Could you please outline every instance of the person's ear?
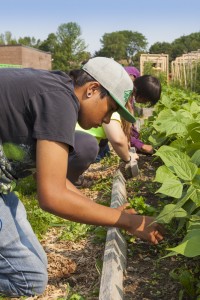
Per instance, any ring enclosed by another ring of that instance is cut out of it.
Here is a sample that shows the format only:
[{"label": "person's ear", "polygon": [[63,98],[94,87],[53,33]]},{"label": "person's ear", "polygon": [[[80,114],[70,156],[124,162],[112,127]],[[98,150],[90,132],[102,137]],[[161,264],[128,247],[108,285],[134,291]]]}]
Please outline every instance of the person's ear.
[{"label": "person's ear", "polygon": [[87,92],[87,96],[89,99],[92,95],[92,93],[91,92]]},{"label": "person's ear", "polygon": [[100,83],[98,82],[89,82],[87,89],[87,93],[86,93],[88,98],[89,98],[94,95],[94,92],[95,94],[98,89],[99,91]]}]

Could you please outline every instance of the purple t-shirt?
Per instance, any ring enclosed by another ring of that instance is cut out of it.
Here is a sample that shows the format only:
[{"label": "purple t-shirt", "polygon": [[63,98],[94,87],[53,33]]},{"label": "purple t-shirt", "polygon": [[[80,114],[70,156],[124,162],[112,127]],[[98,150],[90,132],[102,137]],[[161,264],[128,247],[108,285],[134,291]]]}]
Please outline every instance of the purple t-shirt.
[{"label": "purple t-shirt", "polygon": [[140,135],[136,128],[135,128],[134,124],[132,124],[131,129],[130,141],[131,147],[135,147],[136,149],[140,150],[144,144],[140,139],[139,141],[139,135]]}]

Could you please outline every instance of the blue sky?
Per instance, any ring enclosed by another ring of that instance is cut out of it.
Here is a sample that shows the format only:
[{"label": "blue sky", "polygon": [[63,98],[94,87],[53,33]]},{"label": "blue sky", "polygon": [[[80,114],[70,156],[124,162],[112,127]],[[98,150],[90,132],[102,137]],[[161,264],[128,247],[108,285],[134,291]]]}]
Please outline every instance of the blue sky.
[{"label": "blue sky", "polygon": [[146,38],[150,46],[157,41],[162,42],[171,42],[175,39],[181,36],[200,31],[200,0],[110,0],[0,0],[0,34],[6,31],[11,31],[13,37],[17,38],[27,36],[33,36],[37,39],[45,40],[50,32],[56,33],[58,26],[64,23],[75,22],[81,27],[82,37],[88,46],[87,50],[93,54],[95,51],[100,49],[101,45],[100,40],[104,34],[116,31],[125,30],[137,31],[143,34]]}]

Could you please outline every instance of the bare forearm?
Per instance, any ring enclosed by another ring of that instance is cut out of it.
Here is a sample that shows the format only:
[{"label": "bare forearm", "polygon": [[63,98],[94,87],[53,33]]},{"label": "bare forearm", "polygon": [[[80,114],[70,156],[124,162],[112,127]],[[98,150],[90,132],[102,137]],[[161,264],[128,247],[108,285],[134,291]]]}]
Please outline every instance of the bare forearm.
[{"label": "bare forearm", "polygon": [[68,190],[55,197],[51,200],[41,202],[41,207],[46,210],[56,215],[69,220],[78,222],[83,223],[96,225],[107,226],[112,226],[126,229],[130,228],[130,215],[127,214],[116,209],[111,208],[98,204],[87,198],[83,195],[77,194],[74,191]]},{"label": "bare forearm", "polygon": [[121,123],[115,120],[110,120],[112,121],[108,124],[104,124],[102,125],[108,139],[112,145],[113,148],[117,154],[120,158],[126,161],[128,161],[130,156],[129,153],[129,151],[128,140],[121,127]]},{"label": "bare forearm", "polygon": [[130,159],[130,155],[128,147],[128,143],[117,143],[113,142],[111,143],[113,148],[116,153],[122,160],[127,161]]},{"label": "bare forearm", "polygon": [[126,230],[140,238],[144,239],[156,244],[163,238],[160,229],[159,224],[153,223],[155,220],[150,217],[142,216],[130,213],[98,204],[89,199],[86,199],[80,195],[78,195],[71,191],[67,191],[66,196],[61,193],[59,198],[52,199],[49,205],[48,201],[48,206],[44,207],[48,211],[56,215],[69,220],[82,223],[89,224],[121,228]]},{"label": "bare forearm", "polygon": [[74,184],[72,184],[67,178],[66,180],[66,185],[67,189],[73,191],[77,194],[84,196],[82,192],[78,189],[76,188]]}]

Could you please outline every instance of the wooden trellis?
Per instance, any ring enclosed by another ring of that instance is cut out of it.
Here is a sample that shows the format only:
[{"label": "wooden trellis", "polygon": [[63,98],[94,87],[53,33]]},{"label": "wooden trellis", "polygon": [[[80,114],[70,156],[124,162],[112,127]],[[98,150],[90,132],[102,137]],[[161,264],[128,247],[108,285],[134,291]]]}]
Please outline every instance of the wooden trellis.
[{"label": "wooden trellis", "polygon": [[171,69],[172,79],[173,81],[177,81],[186,88],[190,86],[191,90],[192,89],[196,81],[197,71],[197,67],[200,62],[200,49],[196,50],[198,51],[193,51],[176,58],[175,60],[171,62]]},{"label": "wooden trellis", "polygon": [[169,73],[169,55],[167,54],[141,54],[140,59],[140,71],[142,76],[144,73],[144,71],[145,63],[150,62],[152,65],[152,67],[155,71],[162,72],[166,73],[166,77],[168,81]]}]

